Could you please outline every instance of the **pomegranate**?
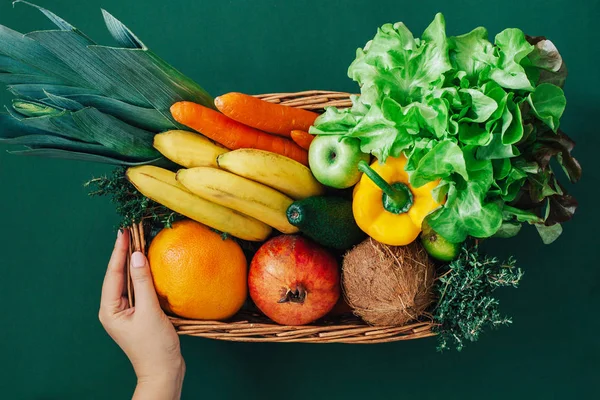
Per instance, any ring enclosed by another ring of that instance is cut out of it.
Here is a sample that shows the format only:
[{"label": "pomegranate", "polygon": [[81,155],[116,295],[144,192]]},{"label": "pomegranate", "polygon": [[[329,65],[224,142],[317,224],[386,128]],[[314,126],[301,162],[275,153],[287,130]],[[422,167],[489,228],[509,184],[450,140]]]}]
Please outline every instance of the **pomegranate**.
[{"label": "pomegranate", "polygon": [[284,325],[302,325],[310,323],[326,315],[336,304],[340,296],[340,278],[339,269],[336,259],[323,248],[308,239],[295,235],[282,235],[268,241],[258,250],[251,263],[249,274],[249,293],[256,306],[267,316],[277,323]]}]

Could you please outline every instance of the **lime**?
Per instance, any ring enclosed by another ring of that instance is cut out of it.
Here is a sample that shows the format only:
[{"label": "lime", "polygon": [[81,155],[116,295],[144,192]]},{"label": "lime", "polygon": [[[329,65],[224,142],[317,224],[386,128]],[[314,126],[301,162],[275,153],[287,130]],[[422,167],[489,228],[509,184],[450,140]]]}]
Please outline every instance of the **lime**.
[{"label": "lime", "polygon": [[449,262],[456,258],[460,251],[461,243],[454,243],[450,242],[440,235],[438,234],[424,221],[422,226],[421,241],[423,246],[430,256],[441,261]]}]

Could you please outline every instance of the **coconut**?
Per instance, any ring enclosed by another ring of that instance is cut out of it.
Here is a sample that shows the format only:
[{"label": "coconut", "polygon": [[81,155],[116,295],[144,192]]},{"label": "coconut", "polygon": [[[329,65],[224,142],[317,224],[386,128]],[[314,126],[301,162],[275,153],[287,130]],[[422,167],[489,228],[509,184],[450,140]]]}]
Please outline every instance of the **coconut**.
[{"label": "coconut", "polygon": [[344,258],[343,267],[343,290],[348,302],[356,314],[372,325],[381,326],[401,326],[422,316],[433,300],[432,288],[435,274],[434,264],[420,243],[414,242],[410,245],[397,247],[389,246],[368,238],[347,253]]}]

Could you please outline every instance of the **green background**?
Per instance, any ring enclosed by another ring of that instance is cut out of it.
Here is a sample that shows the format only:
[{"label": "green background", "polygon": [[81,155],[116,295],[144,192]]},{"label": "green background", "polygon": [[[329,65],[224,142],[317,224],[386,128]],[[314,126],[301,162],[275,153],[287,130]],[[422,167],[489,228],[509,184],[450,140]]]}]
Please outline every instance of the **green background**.
[{"label": "green background", "polygon": [[[526,273],[520,289],[505,289],[501,294],[503,311],[513,316],[513,326],[488,333],[462,352],[436,353],[434,339],[369,346],[281,344],[239,344],[184,337],[181,342],[188,368],[183,398],[232,399],[380,398],[533,399],[599,398],[600,391],[594,381],[600,374],[599,316],[600,280],[597,227],[600,223],[599,213],[593,209],[598,193],[597,163],[600,140],[597,124],[600,106],[599,1],[530,0],[478,1],[391,1],[109,0],[39,0],[40,5],[48,7],[100,42],[109,43],[101,19],[101,6],[123,20],[153,50],[216,95],[229,91],[256,93],[313,89],[358,90],[345,74],[357,47],[362,46],[382,23],[404,21],[418,36],[438,11],[445,13],[449,34],[461,34],[483,24],[492,36],[506,27],[518,27],[532,35],[545,35],[556,43],[571,70],[565,91],[569,102],[562,126],[578,143],[575,153],[584,168],[584,180],[571,190],[580,200],[580,209],[560,240],[551,246],[543,246],[532,229],[527,229],[517,238],[493,243],[489,251],[502,257],[514,254]],[[0,254],[0,399],[117,399],[130,397],[136,381],[128,361],[103,330],[97,319],[101,282],[113,243],[117,219],[107,199],[88,199],[83,184],[88,178],[109,172],[109,167],[76,162],[13,157],[2,150],[0,156],[1,207]],[[0,22],[21,32],[51,27],[38,12],[21,5],[12,10],[9,0],[0,1]],[[10,99],[3,89],[0,102]]]}]

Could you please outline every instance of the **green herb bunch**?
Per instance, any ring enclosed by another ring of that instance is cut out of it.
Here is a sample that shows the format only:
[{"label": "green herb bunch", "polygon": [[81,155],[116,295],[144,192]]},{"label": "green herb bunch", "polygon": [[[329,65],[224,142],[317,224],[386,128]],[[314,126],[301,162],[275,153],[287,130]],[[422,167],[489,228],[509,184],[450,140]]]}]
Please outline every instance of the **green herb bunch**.
[{"label": "green herb bunch", "polygon": [[493,292],[499,287],[517,287],[523,275],[522,270],[515,267],[515,260],[511,258],[504,263],[480,253],[478,248],[465,245],[459,257],[448,265],[436,282],[435,291],[439,299],[433,314],[435,321],[438,325],[433,329],[438,335],[438,350],[443,351],[454,346],[459,352],[464,346],[466,341],[476,341],[485,328],[495,328],[512,323],[511,319],[500,314],[499,307],[499,300],[493,296]]},{"label": "green herb bunch", "polygon": [[440,183],[434,193],[438,200],[446,199],[446,204],[429,217],[429,225],[449,241],[459,243],[468,237],[485,238],[495,236],[507,237],[517,235],[523,222],[535,225],[545,243],[554,241],[562,231],[560,223],[570,220],[578,204],[557,180],[549,162],[554,158],[575,183],[581,176],[580,164],[570,155],[575,143],[559,129],[560,119],[566,107],[566,100],[562,89],[567,75],[566,67],[554,44],[542,37],[528,37],[520,29],[506,29],[498,34],[493,43],[488,40],[488,32],[483,26],[461,36],[446,37],[444,17],[439,13],[420,38],[416,38],[403,23],[385,24],[365,47],[357,50],[356,58],[348,69],[348,76],[360,85],[361,95],[352,97],[353,107],[342,110],[330,106],[309,131],[319,135],[339,135],[342,140],[360,140],[362,152],[374,154],[382,163],[389,156],[406,156],[411,185],[417,187],[439,179]]},{"label": "green herb bunch", "polygon": [[135,189],[135,188],[128,180],[125,174],[127,169],[126,167],[118,167],[113,170],[111,175],[92,179],[84,185],[90,188],[89,196],[105,196],[110,197],[111,201],[115,206],[115,210],[120,217],[119,227],[128,227],[145,219],[150,221],[153,228],[160,229],[171,226],[173,222],[183,218],[182,216],[146,197]]}]

